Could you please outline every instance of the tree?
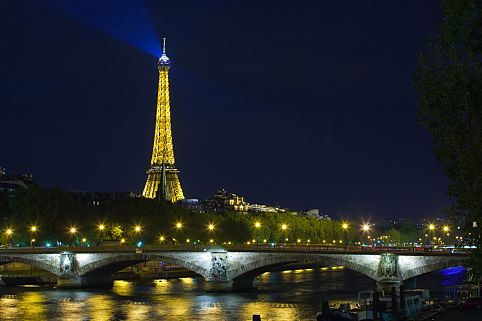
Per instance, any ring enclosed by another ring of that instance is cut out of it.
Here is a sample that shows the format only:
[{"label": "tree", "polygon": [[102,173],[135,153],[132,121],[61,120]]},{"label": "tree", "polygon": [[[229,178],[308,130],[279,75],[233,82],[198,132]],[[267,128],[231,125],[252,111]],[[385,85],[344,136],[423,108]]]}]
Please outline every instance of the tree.
[{"label": "tree", "polygon": [[434,153],[443,166],[444,172],[450,181],[447,193],[455,199],[453,213],[465,213],[467,220],[481,223],[482,219],[482,2],[478,0],[443,0],[442,5],[443,20],[439,37],[433,42],[430,51],[421,55],[415,83],[420,95],[419,102],[420,107],[419,120],[432,136]]}]

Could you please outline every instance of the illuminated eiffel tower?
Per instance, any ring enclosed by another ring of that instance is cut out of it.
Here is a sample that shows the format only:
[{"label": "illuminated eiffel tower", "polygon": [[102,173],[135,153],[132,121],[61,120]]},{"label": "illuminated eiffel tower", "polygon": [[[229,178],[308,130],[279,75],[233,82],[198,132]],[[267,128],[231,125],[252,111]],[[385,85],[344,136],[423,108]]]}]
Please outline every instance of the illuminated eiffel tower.
[{"label": "illuminated eiffel tower", "polygon": [[147,172],[147,180],[143,192],[143,196],[147,198],[160,198],[174,202],[184,199],[183,193],[178,176],[179,172],[176,168],[173,150],[170,109],[169,88],[169,77],[170,61],[165,52],[165,38],[163,38],[163,52],[158,62],[159,78],[157,102],[156,122],[153,149],[150,168]]}]

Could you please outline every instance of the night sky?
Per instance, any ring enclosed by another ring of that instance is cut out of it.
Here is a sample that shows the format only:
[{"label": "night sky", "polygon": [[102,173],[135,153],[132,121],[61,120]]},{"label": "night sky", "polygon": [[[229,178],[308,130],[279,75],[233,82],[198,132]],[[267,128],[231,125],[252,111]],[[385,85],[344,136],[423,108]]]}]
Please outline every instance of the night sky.
[{"label": "night sky", "polygon": [[185,195],[191,198],[206,198],[222,187],[246,197],[247,201],[274,204],[295,209],[317,208],[334,217],[434,217],[451,201],[445,195],[447,181],[433,155],[430,137],[417,122],[416,92],[412,83],[419,53],[427,47],[427,41],[437,35],[441,20],[438,1],[197,1],[49,1],[0,1],[0,131],[1,135],[0,162],[11,173],[30,172],[39,185],[70,190],[105,191],[142,191],[152,151],[158,76],[156,66],[161,37],[167,37],[167,53],[171,60],[171,98],[175,157]]}]

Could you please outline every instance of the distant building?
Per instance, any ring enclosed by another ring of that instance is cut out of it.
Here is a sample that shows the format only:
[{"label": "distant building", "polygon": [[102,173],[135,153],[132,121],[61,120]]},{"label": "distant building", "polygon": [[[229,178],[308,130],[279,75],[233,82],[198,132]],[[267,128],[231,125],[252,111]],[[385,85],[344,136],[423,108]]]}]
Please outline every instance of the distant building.
[{"label": "distant building", "polygon": [[332,220],[331,217],[325,214],[321,213],[319,209],[306,209],[308,210],[304,210],[296,212],[296,215],[304,217],[309,217],[321,219],[326,220]]},{"label": "distant building", "polygon": [[0,167],[0,191],[9,192],[7,193],[13,192],[21,188],[28,188],[29,185],[33,183],[31,174],[20,174],[8,175],[4,167]]},{"label": "distant building", "polygon": [[199,213],[204,212],[204,208],[202,203],[198,200],[200,199],[182,199],[184,200],[180,200],[177,204],[178,204],[185,209],[190,211],[193,212],[197,212]]},{"label": "distant building", "polygon": [[233,193],[228,193],[225,189],[220,189],[210,198],[204,201],[203,206],[206,210],[210,211],[219,212],[233,211],[240,212],[247,212],[249,204],[244,201],[244,197],[237,195]]}]

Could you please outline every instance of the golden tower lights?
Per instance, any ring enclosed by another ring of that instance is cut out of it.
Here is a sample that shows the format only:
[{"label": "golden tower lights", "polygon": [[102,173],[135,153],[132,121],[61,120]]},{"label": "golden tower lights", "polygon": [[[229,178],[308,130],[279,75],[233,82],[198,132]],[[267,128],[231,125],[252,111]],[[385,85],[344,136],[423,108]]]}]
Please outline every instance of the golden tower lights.
[{"label": "golden tower lights", "polygon": [[178,176],[179,171],[176,169],[173,148],[171,125],[169,90],[169,77],[170,61],[165,52],[165,38],[163,38],[163,52],[158,62],[159,79],[157,103],[156,122],[153,149],[150,168],[147,172],[148,177],[143,192],[143,196],[147,198],[160,198],[175,202],[184,199],[183,193]]}]

